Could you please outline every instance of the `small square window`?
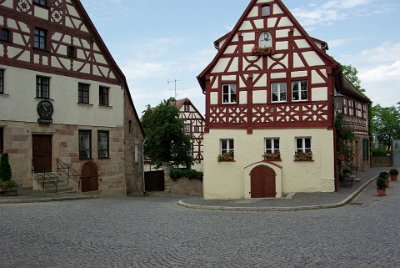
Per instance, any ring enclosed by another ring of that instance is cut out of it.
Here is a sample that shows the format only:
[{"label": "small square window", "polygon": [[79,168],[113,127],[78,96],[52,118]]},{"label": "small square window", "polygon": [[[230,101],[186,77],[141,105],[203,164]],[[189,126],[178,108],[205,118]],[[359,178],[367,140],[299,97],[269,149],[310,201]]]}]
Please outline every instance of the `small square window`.
[{"label": "small square window", "polygon": [[184,112],[189,112],[190,110],[190,105],[184,105]]},{"label": "small square window", "polygon": [[297,148],[296,147],[297,152],[306,153],[313,151],[311,149],[311,138],[306,137],[304,138],[296,138],[296,142]]},{"label": "small square window", "polygon": [[11,34],[9,30],[4,28],[2,30],[1,28],[0,41],[7,42],[11,42]]},{"label": "small square window", "polygon": [[265,17],[270,16],[271,14],[271,9],[269,5],[266,5],[262,7],[262,16]]},{"label": "small square window", "polygon": [[272,83],[271,85],[272,91],[271,89],[272,95],[272,102],[286,102],[287,100],[287,87],[286,83]]},{"label": "small square window", "polygon": [[307,101],[308,99],[308,82],[306,81],[295,81],[297,82],[292,82],[292,100],[295,101]]},{"label": "small square window", "polygon": [[36,79],[36,98],[49,99],[50,97],[50,78],[41,76],[37,76]]},{"label": "small square window", "polygon": [[83,104],[89,104],[89,89],[90,85],[89,84],[79,83],[78,86],[78,103]]},{"label": "small square window", "polygon": [[275,153],[280,151],[280,142],[279,138],[275,138],[271,139],[272,138],[269,138],[265,139],[265,153]]},{"label": "small square window", "polygon": [[47,48],[47,31],[43,29],[39,28],[35,28],[34,33],[34,48],[44,50],[48,49]]},{"label": "small square window", "polygon": [[41,6],[47,7],[47,0],[34,0],[34,4]]},{"label": "small square window", "polygon": [[222,93],[223,100],[221,101],[225,104],[231,104],[236,103],[236,95],[237,97],[236,85],[234,84],[226,84],[228,85],[223,85],[222,87],[223,95]]},{"label": "small square window", "polygon": [[234,140],[232,139],[224,139],[220,140],[220,151],[221,155],[224,155],[229,154],[233,156],[234,154]]},{"label": "small square window", "polygon": [[184,124],[184,132],[186,133],[190,133],[191,131],[191,125],[189,124]]},{"label": "small square window", "polygon": [[68,46],[67,49],[67,56],[71,58],[76,58],[77,56],[76,48],[73,46]]}]

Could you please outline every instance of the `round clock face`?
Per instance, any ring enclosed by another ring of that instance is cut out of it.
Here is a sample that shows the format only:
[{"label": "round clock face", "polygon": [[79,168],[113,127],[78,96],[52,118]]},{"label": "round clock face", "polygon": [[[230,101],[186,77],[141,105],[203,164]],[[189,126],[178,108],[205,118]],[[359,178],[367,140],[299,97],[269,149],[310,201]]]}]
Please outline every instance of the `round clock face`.
[{"label": "round clock face", "polygon": [[45,100],[38,102],[37,111],[38,113],[41,118],[48,118],[52,116],[54,109],[53,111],[53,106],[51,102],[46,100]]}]

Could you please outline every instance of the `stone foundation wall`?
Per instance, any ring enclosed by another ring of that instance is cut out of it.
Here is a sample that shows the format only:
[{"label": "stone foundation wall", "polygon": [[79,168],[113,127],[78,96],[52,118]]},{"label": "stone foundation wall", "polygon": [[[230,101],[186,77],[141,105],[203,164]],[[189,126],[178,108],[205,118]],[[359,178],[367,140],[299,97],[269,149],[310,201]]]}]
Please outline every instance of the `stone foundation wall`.
[{"label": "stone foundation wall", "polygon": [[203,185],[202,181],[195,179],[189,180],[191,179],[185,178],[181,178],[176,181],[171,180],[171,193],[175,195],[197,196],[202,197],[203,197]]},{"label": "stone foundation wall", "polygon": [[[52,172],[57,171],[57,159],[60,159],[67,164],[71,164],[73,169],[80,173],[83,166],[88,160],[79,160],[79,143],[78,134],[79,130],[92,130],[92,161],[97,165],[99,173],[99,194],[106,196],[117,196],[126,195],[125,169],[124,158],[124,135],[123,128],[115,128],[53,124],[46,126],[41,126],[35,123],[28,123],[4,121],[0,121],[0,124],[4,126],[4,151],[9,154],[10,162],[12,168],[13,176],[23,187],[33,187],[32,144],[32,135],[38,134],[52,136]],[[109,131],[109,159],[98,159],[97,130]],[[72,179],[69,184],[77,190],[78,186]]]},{"label": "stone foundation wall", "polygon": [[372,157],[372,167],[391,167],[392,165],[392,161],[391,157]]}]

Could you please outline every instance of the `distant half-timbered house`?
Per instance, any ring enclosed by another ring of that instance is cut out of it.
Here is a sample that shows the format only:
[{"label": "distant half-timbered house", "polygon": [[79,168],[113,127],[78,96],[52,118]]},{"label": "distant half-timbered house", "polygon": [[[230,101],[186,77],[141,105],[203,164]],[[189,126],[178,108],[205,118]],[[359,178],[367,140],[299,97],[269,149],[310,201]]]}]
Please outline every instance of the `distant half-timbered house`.
[{"label": "distant half-timbered house", "polygon": [[1,153],[5,152],[9,154],[14,178],[24,187],[42,188],[42,181],[46,176],[65,176],[70,188],[84,192],[96,192],[101,195],[123,195],[129,192],[142,192],[142,173],[141,150],[144,137],[125,77],[113,58],[79,0],[0,0],[0,113]]},{"label": "distant half-timbered house", "polygon": [[368,139],[367,108],[368,98],[349,85],[342,75],[341,66],[326,53],[328,46],[326,42],[310,37],[286,7],[281,0],[252,0],[232,31],[218,40],[214,44],[219,51],[214,59],[197,78],[206,97],[206,121],[204,139],[204,198],[211,199],[281,197],[283,193],[300,192],[334,192],[337,185],[338,174],[335,168],[337,163],[335,145],[335,96],[345,95],[346,105],[353,105],[353,109],[347,110],[347,120],[356,127],[363,138]]},{"label": "distant half-timbered house", "polygon": [[202,163],[203,161],[203,143],[204,127],[205,121],[203,116],[188,98],[184,98],[186,99],[176,100],[176,106],[179,111],[179,117],[183,120],[184,126],[184,133],[190,136],[192,148],[191,147],[193,163],[193,168],[197,170],[202,171],[203,167]]}]

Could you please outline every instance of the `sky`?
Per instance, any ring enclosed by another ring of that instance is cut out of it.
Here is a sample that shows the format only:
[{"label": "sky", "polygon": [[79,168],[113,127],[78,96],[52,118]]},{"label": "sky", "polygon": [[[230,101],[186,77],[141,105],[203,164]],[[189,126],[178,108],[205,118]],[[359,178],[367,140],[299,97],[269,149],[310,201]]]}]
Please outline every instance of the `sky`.
[{"label": "sky", "polygon": [[[214,41],[232,30],[251,0],[81,0],[81,1],[114,58],[126,76],[137,112],[141,115],[147,105],[155,106],[165,99],[175,96],[175,79],[176,83],[177,99],[190,98],[200,112],[204,113],[205,98],[196,78],[212,60],[217,52],[213,45]],[[311,36],[328,42],[329,48],[328,53],[341,63],[347,65],[351,64],[359,70],[359,77],[368,97],[376,104],[387,106],[396,105],[400,100],[400,0],[282,0],[299,22]]]}]

